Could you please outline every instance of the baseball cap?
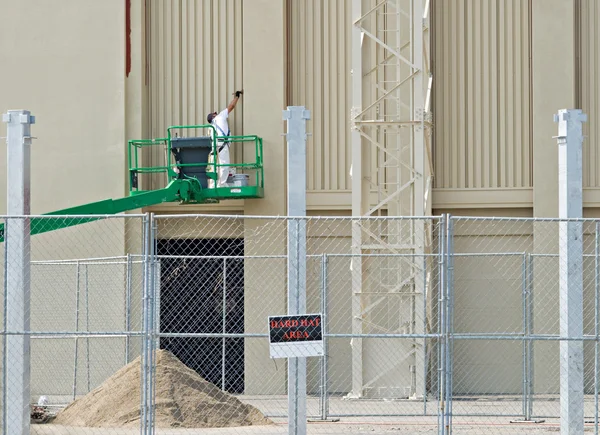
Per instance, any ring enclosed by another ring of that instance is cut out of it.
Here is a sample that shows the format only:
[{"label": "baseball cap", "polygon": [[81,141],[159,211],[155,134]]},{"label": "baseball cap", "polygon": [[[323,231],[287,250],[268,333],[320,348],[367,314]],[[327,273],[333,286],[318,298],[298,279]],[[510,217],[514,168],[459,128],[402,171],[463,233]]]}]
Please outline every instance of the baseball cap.
[{"label": "baseball cap", "polygon": [[209,124],[213,122],[212,121],[216,115],[214,113],[213,111],[213,113],[209,113],[207,116],[207,120]]}]

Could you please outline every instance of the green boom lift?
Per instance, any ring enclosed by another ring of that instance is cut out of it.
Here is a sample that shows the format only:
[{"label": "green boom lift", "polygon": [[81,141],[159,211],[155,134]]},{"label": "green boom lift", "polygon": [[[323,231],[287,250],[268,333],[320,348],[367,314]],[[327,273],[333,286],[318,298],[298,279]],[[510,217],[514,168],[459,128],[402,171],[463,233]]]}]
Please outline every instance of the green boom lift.
[{"label": "green boom lift", "polygon": [[[260,198],[264,197],[262,138],[255,136],[217,136],[215,128],[211,125],[183,125],[168,127],[166,138],[147,140],[129,140],[128,145],[129,177],[130,196],[118,199],[109,199],[47,213],[43,216],[62,215],[99,215],[99,217],[53,219],[31,218],[31,235],[55,230],[102,219],[102,216],[117,214],[163,203],[198,204],[217,203],[222,200]],[[239,150],[252,153],[248,148],[253,147],[254,158],[252,162],[232,163],[226,166],[235,168],[238,175],[225,187],[216,187],[217,171],[222,163],[209,161],[209,155],[216,155],[219,142],[233,144],[240,148],[246,144],[246,149]],[[162,165],[157,166],[139,164],[140,162],[152,160],[152,156],[160,157]],[[4,242],[4,225],[0,224],[0,242]],[[153,189],[155,182],[163,180],[163,186]],[[209,134],[199,135],[199,131]],[[184,135],[192,131],[192,136]]]}]

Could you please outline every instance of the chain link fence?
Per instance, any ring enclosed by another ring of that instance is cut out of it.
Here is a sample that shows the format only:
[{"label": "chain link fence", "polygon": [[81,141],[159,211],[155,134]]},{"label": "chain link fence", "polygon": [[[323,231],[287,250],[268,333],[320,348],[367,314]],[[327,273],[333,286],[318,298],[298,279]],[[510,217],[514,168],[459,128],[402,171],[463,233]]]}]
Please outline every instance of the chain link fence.
[{"label": "chain link fence", "polygon": [[[27,388],[32,401],[24,412],[30,413],[31,433],[58,428],[71,427],[63,433],[86,433],[86,426],[102,426],[108,416],[95,412],[95,407],[112,404],[112,415],[118,419],[125,419],[124,415],[139,410],[141,401],[139,381],[127,391],[118,391],[114,394],[98,389],[110,378],[139,357],[142,341],[143,237],[146,215],[104,218],[69,217],[4,218],[2,251],[3,267],[2,329],[3,355],[2,433],[12,433],[22,418],[11,406],[24,396],[22,389]],[[10,244],[17,243],[19,235],[13,223],[28,224],[33,235],[21,251]],[[22,269],[21,252],[29,258],[29,271]],[[30,370],[23,371],[21,363],[23,356],[30,359]],[[29,303],[23,305],[26,300],[23,283],[29,281]],[[122,400],[124,394],[130,394],[132,409],[127,408],[127,401]],[[72,412],[56,415],[71,403]],[[25,313],[20,319],[18,313]],[[80,412],[86,407],[87,413]]]},{"label": "chain link fence", "polygon": [[[467,218],[458,217],[357,219],[338,217],[289,218],[203,215],[129,215],[108,217],[71,217],[2,218],[1,222],[31,222],[31,243],[22,250],[29,256],[30,306],[22,329],[9,317],[19,306],[23,267],[9,236],[14,225],[7,225],[1,247],[2,321],[2,433],[8,434],[19,418],[9,405],[30,389],[31,434],[64,434],[287,433],[289,376],[287,359],[270,359],[267,319],[287,313],[289,270],[306,276],[306,313],[322,313],[324,356],[306,358],[306,380],[308,431],[315,434],[372,433],[508,434],[552,431],[558,427],[560,412],[560,304],[560,221],[547,219]],[[600,222],[582,219],[584,296],[583,316],[585,420],[589,429],[597,432],[600,290]],[[289,263],[287,242],[289,225],[306,228],[305,260]],[[30,356],[31,372],[23,373],[18,362]]]}]

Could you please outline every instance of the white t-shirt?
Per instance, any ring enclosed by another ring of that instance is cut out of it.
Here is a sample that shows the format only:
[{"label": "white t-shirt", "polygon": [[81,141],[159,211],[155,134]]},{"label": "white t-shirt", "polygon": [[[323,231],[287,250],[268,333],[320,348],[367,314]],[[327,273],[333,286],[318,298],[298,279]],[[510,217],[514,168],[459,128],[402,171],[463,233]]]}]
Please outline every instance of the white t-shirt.
[{"label": "white t-shirt", "polygon": [[212,123],[215,127],[217,136],[224,136],[229,135],[230,132],[228,124],[228,113],[229,113],[227,108],[218,113],[216,117],[212,121]]}]

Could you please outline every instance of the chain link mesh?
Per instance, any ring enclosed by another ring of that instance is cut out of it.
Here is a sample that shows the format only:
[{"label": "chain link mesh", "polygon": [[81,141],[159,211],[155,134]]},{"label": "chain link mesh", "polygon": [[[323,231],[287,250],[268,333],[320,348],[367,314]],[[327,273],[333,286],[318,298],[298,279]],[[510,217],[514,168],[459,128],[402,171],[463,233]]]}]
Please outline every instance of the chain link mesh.
[{"label": "chain link mesh", "polygon": [[583,306],[574,320],[583,322],[584,356],[584,411],[586,426],[593,426],[597,414],[595,385],[598,381],[596,364],[598,312],[598,238],[597,223],[591,220],[563,221],[548,219],[452,218],[453,226],[453,277],[451,291],[453,299],[452,350],[452,395],[453,433],[470,433],[466,422],[470,419],[482,425],[481,433],[497,433],[510,422],[515,433],[558,428],[561,414],[560,389],[560,345],[567,338],[560,330],[561,306],[561,285],[567,284],[560,270],[567,266],[560,254],[560,247],[567,244],[565,228],[569,225],[578,225],[583,235],[583,261],[578,261],[583,279]]},{"label": "chain link mesh", "polygon": [[[269,358],[268,317],[288,313],[288,268],[300,268],[299,272],[306,275],[306,313],[322,313],[325,333],[325,356],[307,358],[307,414],[311,420],[325,422],[333,420],[358,421],[367,417],[380,422],[405,416],[427,416],[430,425],[435,425],[439,404],[437,321],[439,291],[438,220],[317,218],[302,219],[201,216],[156,216],[157,259],[161,267],[159,332],[161,352],[168,351],[214,386],[239,400],[238,409],[227,409],[225,417],[232,420],[248,404],[277,425],[288,420],[287,360]],[[296,264],[288,261],[287,252],[288,228],[306,228],[306,259]],[[358,253],[352,252],[352,237],[357,228],[369,248]],[[415,236],[415,229],[421,227],[421,234]],[[426,239],[425,226],[430,236]]]},{"label": "chain link mesh", "polygon": [[[306,358],[307,411],[310,433],[395,432],[408,433],[523,433],[557,429],[560,415],[560,342],[566,342],[560,330],[561,245],[566,235],[558,220],[481,218],[381,218],[365,219],[312,217],[304,219],[204,215],[158,216],[138,215],[96,219],[85,217],[48,217],[31,219],[32,242],[22,250],[30,257],[30,310],[22,320],[14,316],[22,291],[23,268],[18,250],[7,248],[17,231],[10,221],[24,222],[24,218],[3,218],[7,240],[0,249],[2,297],[2,421],[5,434],[18,417],[3,413],[20,393],[22,378],[31,394],[32,433],[90,434],[168,433],[189,430],[221,430],[227,433],[287,433],[289,376],[287,359],[269,357],[268,317],[288,314],[288,280],[306,274],[306,312],[322,314],[324,355]],[[598,343],[600,304],[600,234],[596,221],[581,220],[584,258],[580,268],[583,276],[584,384],[586,426],[593,426],[597,413]],[[30,337],[31,371],[29,377],[19,377],[19,362],[25,337]]]},{"label": "chain link mesh", "polygon": [[[134,375],[122,391],[107,391],[111,378],[140,355],[143,275],[142,252],[144,216],[126,216],[98,219],[70,217],[3,218],[5,243],[2,243],[2,285],[7,316],[3,318],[2,336],[6,353],[3,376],[7,381],[2,392],[3,433],[11,433],[21,418],[10,405],[23,396],[21,390],[24,386],[30,393],[29,413],[32,433],[45,428],[63,433],[93,433],[93,426],[110,426],[112,421],[128,421],[129,402],[140,410],[140,379]],[[33,235],[21,250],[13,248],[23,239],[18,226],[28,222]],[[24,302],[23,279],[30,282],[29,308]],[[23,375],[20,360],[30,357],[30,370]],[[23,268],[22,255],[29,260],[29,273]],[[139,427],[140,421],[135,419],[130,425]],[[130,395],[128,400],[122,401],[125,394]],[[110,406],[112,412],[102,412]],[[60,413],[70,403],[70,408]]]}]

